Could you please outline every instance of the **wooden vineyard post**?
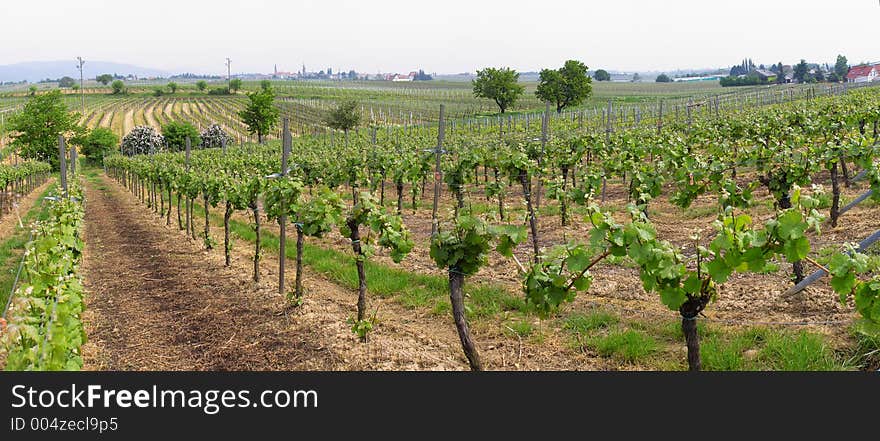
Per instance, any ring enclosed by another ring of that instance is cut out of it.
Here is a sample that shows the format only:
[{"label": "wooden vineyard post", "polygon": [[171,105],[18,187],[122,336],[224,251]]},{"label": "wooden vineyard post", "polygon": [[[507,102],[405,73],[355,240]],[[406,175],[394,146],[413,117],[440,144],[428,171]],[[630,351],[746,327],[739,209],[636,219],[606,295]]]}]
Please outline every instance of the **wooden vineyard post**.
[{"label": "wooden vineyard post", "polygon": [[75,176],[76,172],[77,152],[75,147],[71,147],[70,150],[70,162],[71,176]]},{"label": "wooden vineyard post", "polygon": [[550,109],[550,103],[549,101],[545,103],[545,109],[542,121],[541,152],[541,153],[538,159],[539,170],[536,174],[537,180],[537,190],[535,193],[535,206],[539,211],[541,204],[541,197],[543,188],[541,168],[543,167],[543,161],[548,140],[549,140]]},{"label": "wooden vineyard post", "polygon": [[[279,294],[284,295],[285,291],[285,271],[286,249],[286,223],[287,221],[285,201],[281,200],[282,205],[281,214],[279,218],[280,230],[279,253]],[[288,176],[288,160],[291,148],[291,136],[289,130],[289,118],[284,118],[283,123],[282,161],[281,162],[282,169],[281,174],[281,179],[286,179]]]},{"label": "wooden vineyard post", "polygon": [[445,105],[441,103],[440,108],[438,130],[438,141],[435,153],[434,194],[432,212],[432,237],[438,234],[439,230],[438,211],[442,177],[441,160],[441,156],[443,152],[443,145],[445,134]]},{"label": "wooden vineyard post", "polygon": [[659,104],[657,130],[658,134],[662,131],[663,123],[663,100],[660,100]]},{"label": "wooden vineyard post", "polygon": [[66,158],[66,154],[65,141],[63,135],[59,135],[59,166],[62,192],[61,196],[65,199],[68,195],[67,173]]},{"label": "wooden vineyard post", "polygon": [[[189,233],[193,227],[192,224],[192,209],[190,200],[187,194],[186,199],[185,209],[186,213],[185,219],[186,223],[186,232]],[[185,141],[185,171],[188,175],[190,171],[191,149],[191,141],[188,136]]]}]

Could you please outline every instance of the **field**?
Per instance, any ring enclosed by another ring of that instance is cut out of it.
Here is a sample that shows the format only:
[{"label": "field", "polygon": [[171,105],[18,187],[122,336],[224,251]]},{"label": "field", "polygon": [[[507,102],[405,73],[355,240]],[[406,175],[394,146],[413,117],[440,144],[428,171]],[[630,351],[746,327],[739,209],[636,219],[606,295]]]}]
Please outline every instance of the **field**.
[{"label": "field", "polygon": [[[840,208],[880,185],[876,164],[877,91],[822,85],[725,90],[709,84],[596,83],[591,101],[576,109],[546,115],[548,131],[542,132],[543,105],[529,97],[509,115],[500,116],[483,100],[473,99],[468,83],[275,82],[276,101],[294,136],[282,143],[283,133],[274,131],[265,145],[256,144],[236,114],[247,104],[244,94],[211,97],[184,83],[178,93],[152,96],[153,84],[132,86],[129,95],[115,96],[95,84],[88,87],[80,123],[124,134],[140,124],[159,128],[169,121],[187,121],[201,129],[216,122],[236,140],[225,152],[214,149],[131,157],[111,156],[103,165],[82,168],[74,180],[83,200],[79,275],[83,284],[82,330],[89,340],[70,357],[83,369],[237,370],[318,369],[341,370],[683,370],[693,366],[694,343],[705,370],[839,370],[878,369],[877,339],[862,331],[880,315],[880,303],[870,291],[880,260],[876,246],[848,256],[843,246],[875,234],[880,206],[871,198],[842,213]],[[344,137],[323,127],[326,112],[342,99],[357,99],[363,119],[374,123]],[[24,229],[5,215],[0,260],[5,274],[15,272]],[[47,190],[31,184],[21,195],[27,218],[45,218],[46,210],[33,195]],[[793,280],[821,268],[835,275],[789,295]],[[15,111],[27,99],[14,89],[0,99],[0,110]],[[277,180],[284,148],[290,149],[290,178]],[[70,110],[81,111],[79,95],[64,97]],[[440,104],[448,117],[439,131]]]}]

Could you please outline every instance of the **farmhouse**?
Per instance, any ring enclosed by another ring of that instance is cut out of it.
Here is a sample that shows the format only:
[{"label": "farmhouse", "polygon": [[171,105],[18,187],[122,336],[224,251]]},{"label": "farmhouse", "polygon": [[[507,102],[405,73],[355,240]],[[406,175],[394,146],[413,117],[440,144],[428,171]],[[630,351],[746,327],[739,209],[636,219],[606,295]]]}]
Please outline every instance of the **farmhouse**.
[{"label": "farmhouse", "polygon": [[389,74],[385,76],[385,80],[389,81],[398,82],[409,82],[414,81],[418,73],[416,72],[411,72],[407,75],[399,74]]},{"label": "farmhouse", "polygon": [[880,64],[876,64],[872,65],[865,65],[852,67],[846,77],[846,81],[852,83],[860,83],[876,81],[880,81]]},{"label": "farmhouse", "polygon": [[771,82],[775,82],[777,78],[777,74],[771,71],[759,69],[753,72],[756,76],[760,78],[761,80]]}]

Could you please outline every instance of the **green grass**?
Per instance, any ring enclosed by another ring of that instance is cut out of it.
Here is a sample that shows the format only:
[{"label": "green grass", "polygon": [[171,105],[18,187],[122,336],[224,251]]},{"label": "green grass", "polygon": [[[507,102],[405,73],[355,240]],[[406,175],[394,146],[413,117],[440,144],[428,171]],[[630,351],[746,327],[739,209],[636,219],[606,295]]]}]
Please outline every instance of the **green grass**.
[{"label": "green grass", "polygon": [[620,321],[618,317],[606,311],[599,310],[587,314],[579,313],[571,314],[565,321],[563,327],[568,330],[575,333],[588,333],[600,329],[604,329],[616,325]]},{"label": "green grass", "polygon": [[[790,330],[759,327],[740,329],[712,325],[698,320],[702,369],[712,371],[761,371],[765,370],[806,371],[844,370],[856,367],[870,367],[880,363],[880,339],[873,340],[863,336],[858,348],[850,353],[850,361],[835,353],[821,335],[803,331],[795,332]],[[586,347],[599,355],[624,364],[636,363],[644,368],[662,370],[686,370],[685,343],[680,321],[660,321],[623,319],[611,312],[599,309],[585,313],[573,313],[562,320],[561,327],[569,332],[569,343],[576,352]]]},{"label": "green grass", "polygon": [[[0,243],[0,307],[5,306],[11,292],[20,261],[21,255],[29,239],[29,228],[16,228],[12,234]],[[26,226],[34,220],[43,220],[48,216],[48,212],[43,208],[43,198],[49,194],[51,188],[44,191],[39,197],[34,204],[22,218],[22,223]],[[14,216],[14,214],[10,213],[6,216]]]},{"label": "green grass", "polygon": [[529,322],[525,320],[521,320],[517,321],[514,321],[506,325],[508,332],[512,333],[521,337],[527,337],[533,334],[534,330],[533,325]]},{"label": "green grass", "polygon": [[613,329],[606,335],[597,336],[590,338],[586,341],[586,345],[595,350],[598,354],[606,357],[610,357],[618,361],[626,362],[630,363],[644,360],[653,354],[660,348],[655,338],[642,331],[631,329]]}]

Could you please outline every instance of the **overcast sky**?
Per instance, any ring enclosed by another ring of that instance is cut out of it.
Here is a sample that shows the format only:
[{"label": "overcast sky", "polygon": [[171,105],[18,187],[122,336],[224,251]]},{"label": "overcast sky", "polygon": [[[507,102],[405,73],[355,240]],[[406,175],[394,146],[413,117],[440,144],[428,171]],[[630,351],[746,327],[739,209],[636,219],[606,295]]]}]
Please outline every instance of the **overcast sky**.
[{"label": "overcast sky", "polygon": [[507,1],[449,0],[432,1],[368,0],[275,1],[107,0],[1,0],[0,64],[45,60],[63,60],[81,56],[88,60],[114,61],[178,72],[225,74],[224,57],[231,57],[233,72],[271,72],[275,63],[281,71],[298,71],[304,62],[310,71],[332,68],[370,73],[408,71],[419,68],[438,73],[470,72],[485,66],[509,66],[524,72],[559,65],[568,58],[582,59],[591,69],[660,70],[729,66],[748,56],[758,63],[795,62],[802,58],[817,62],[833,62],[838,52],[846,55],[851,62],[880,61],[879,0],[663,0],[655,1],[615,0],[596,2],[551,0]]}]

